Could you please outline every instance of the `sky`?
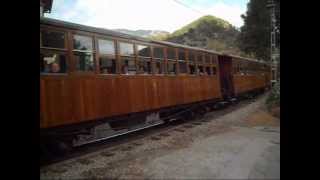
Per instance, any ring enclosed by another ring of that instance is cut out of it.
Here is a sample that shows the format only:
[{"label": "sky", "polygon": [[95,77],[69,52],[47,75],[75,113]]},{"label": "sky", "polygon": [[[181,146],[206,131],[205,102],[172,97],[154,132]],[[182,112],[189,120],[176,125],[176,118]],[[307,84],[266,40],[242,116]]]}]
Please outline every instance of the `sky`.
[{"label": "sky", "polygon": [[50,13],[44,15],[47,17],[76,23],[91,26],[112,29],[117,29],[121,28],[133,30],[137,30],[141,29],[148,30],[162,30],[172,32],[180,28],[205,15],[213,15],[228,21],[234,26],[239,27],[243,25],[243,22],[240,15],[245,13],[248,0],[53,0],[53,5]]}]

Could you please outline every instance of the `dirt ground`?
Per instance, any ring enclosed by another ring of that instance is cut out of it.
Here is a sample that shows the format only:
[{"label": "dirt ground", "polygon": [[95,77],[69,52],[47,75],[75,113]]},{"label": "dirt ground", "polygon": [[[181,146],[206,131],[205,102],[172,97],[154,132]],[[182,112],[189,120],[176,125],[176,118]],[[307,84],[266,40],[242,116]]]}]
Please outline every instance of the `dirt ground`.
[{"label": "dirt ground", "polygon": [[[262,96],[255,101],[231,112],[210,121],[186,125],[151,137],[146,137],[141,140],[109,149],[89,154],[83,157],[70,160],[56,164],[40,169],[40,179],[91,179],[95,178],[116,179],[230,179],[243,179],[272,178],[280,179],[280,120],[267,111],[264,105],[266,96]],[[216,112],[210,112],[203,118],[209,120],[215,116]]]}]

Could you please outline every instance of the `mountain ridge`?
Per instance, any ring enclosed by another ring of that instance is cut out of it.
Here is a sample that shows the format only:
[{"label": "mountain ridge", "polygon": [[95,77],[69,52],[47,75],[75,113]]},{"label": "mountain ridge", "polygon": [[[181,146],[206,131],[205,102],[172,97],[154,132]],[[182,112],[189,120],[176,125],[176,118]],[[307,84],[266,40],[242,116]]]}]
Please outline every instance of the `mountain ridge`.
[{"label": "mountain ridge", "polygon": [[145,30],[141,29],[137,30],[133,30],[122,28],[118,28],[120,29],[112,29],[112,30],[120,32],[131,35],[139,36],[141,37],[148,38],[152,36],[157,36],[167,34],[169,34],[169,32],[162,30]]},{"label": "mountain ridge", "polygon": [[193,21],[171,33],[161,30],[139,30],[117,29],[113,29],[115,30],[124,33],[138,36],[154,40],[160,40],[165,41],[196,47],[237,55],[244,56],[249,56],[240,51],[238,44],[237,38],[241,32],[237,28],[227,21],[223,19],[210,15],[205,15]]}]

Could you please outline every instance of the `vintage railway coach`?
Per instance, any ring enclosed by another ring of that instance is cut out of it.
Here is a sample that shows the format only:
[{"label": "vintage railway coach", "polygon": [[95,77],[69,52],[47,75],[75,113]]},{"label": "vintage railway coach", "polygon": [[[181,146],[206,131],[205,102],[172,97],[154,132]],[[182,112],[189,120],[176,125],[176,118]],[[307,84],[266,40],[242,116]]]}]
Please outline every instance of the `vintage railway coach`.
[{"label": "vintage railway coach", "polygon": [[239,96],[247,93],[254,92],[258,92],[262,91],[266,88],[269,87],[270,79],[270,70],[269,66],[265,63],[255,61],[255,60],[239,57],[234,56],[232,64],[233,64],[233,70],[234,90],[235,96]]},{"label": "vintage railway coach", "polygon": [[[53,135],[70,135],[74,138],[85,129],[89,129],[90,133],[97,123],[108,121],[107,127],[113,131],[124,128],[128,129],[128,124],[135,126],[142,118],[145,122],[151,119],[155,122],[177,111],[177,108],[189,107],[198,102],[214,102],[222,98],[220,88],[217,61],[217,53],[165,42],[156,42],[111,31],[74,24],[46,18],[41,18],[40,23],[40,127],[43,136]],[[122,118],[130,122],[123,123]]]},{"label": "vintage railway coach", "polygon": [[234,57],[207,50],[161,41],[154,41],[103,29],[90,27],[41,17],[40,22],[40,131],[42,145],[61,143],[75,146],[80,145],[163,123],[164,121],[176,119],[182,116],[192,116],[193,112],[203,110],[203,106],[207,106],[231,97],[255,90],[261,90],[267,86],[266,77],[259,74],[255,75],[239,75],[243,69],[257,73],[263,65],[238,57]]}]

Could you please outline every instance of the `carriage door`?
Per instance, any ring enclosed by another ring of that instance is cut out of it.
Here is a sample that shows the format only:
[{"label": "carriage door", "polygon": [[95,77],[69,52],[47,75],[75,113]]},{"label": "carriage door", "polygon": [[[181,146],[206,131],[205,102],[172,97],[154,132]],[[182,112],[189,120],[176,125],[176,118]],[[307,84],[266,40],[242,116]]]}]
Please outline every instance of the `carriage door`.
[{"label": "carriage door", "polygon": [[227,56],[218,56],[219,66],[220,84],[221,88],[221,92],[224,98],[233,97],[234,95],[233,77],[232,74],[232,58]]}]

